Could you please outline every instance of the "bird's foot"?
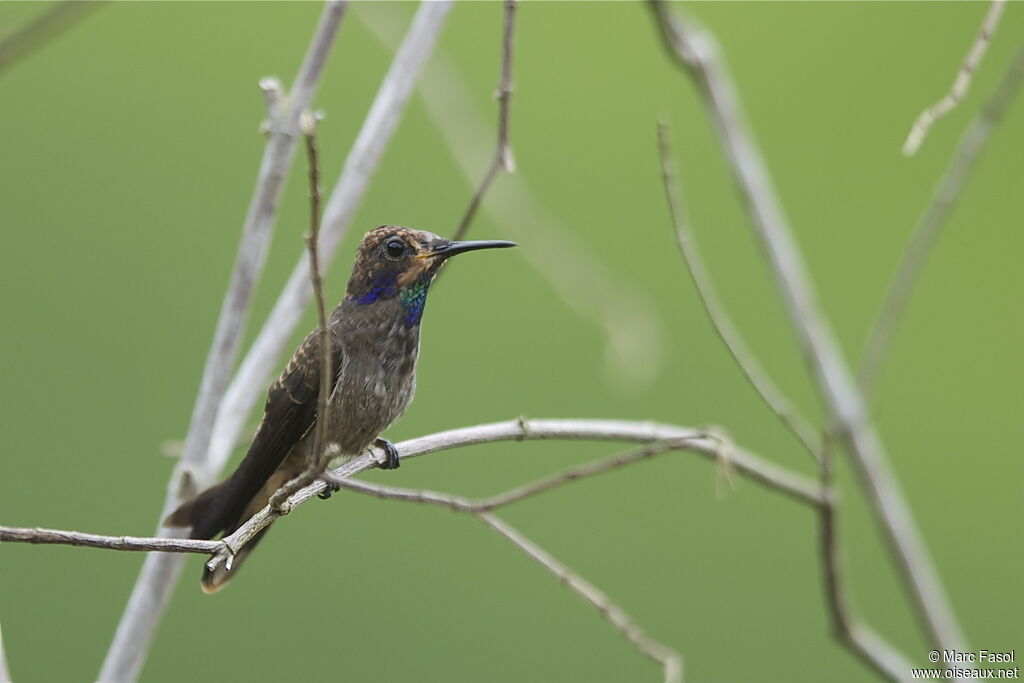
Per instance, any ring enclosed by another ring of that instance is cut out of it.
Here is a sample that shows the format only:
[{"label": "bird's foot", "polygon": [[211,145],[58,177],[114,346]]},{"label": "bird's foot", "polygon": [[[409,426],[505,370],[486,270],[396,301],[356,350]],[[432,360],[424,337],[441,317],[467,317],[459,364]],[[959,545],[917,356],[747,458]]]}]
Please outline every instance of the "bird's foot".
[{"label": "bird's foot", "polygon": [[400,461],[399,454],[395,446],[389,441],[383,438],[379,438],[374,441],[376,446],[384,450],[385,454],[385,461],[378,466],[387,470],[396,469],[400,466]]},{"label": "bird's foot", "polygon": [[333,494],[340,490],[340,485],[330,482],[325,482],[326,488],[322,491],[317,494],[317,497],[322,500],[327,500],[331,498]]}]

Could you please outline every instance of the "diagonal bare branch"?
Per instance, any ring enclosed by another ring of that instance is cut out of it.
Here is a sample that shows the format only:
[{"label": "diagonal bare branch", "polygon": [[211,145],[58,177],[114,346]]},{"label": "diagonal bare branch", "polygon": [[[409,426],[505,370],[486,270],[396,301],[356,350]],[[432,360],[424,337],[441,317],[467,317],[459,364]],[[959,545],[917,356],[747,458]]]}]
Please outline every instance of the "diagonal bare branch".
[{"label": "diagonal bare branch", "polygon": [[826,601],[835,634],[838,640],[888,678],[899,681],[910,671],[910,664],[894,647],[852,616],[849,611],[845,586],[842,582],[836,519],[838,505],[832,485],[832,470],[831,455],[826,441],[819,447],[809,433],[810,425],[807,421],[792,422],[789,418],[793,415],[791,406],[775,387],[746,348],[720,303],[699,253],[692,240],[692,234],[686,221],[676,181],[666,123],[661,122],[658,127],[663,179],[679,244],[702,301],[720,336],[757,391],[818,461],[822,481],[821,504],[817,507],[820,527],[822,563]]},{"label": "diagonal bare branch", "polygon": [[[331,1],[326,4],[290,94],[277,109],[277,115],[270,123],[270,135],[257,177],[256,186],[246,217],[235,263],[204,369],[182,456],[172,476],[160,518],[164,517],[184,500],[212,483],[219,468],[208,456],[217,410],[224,396],[239,349],[253,291],[263,269],[281,193],[296,148],[299,114],[310,106],[346,7],[346,2]],[[134,587],[99,676],[100,681],[123,681],[137,678],[158,622],[165,608],[182,566],[181,558],[150,554]],[[160,528],[160,536],[174,536],[182,533]]]},{"label": "diagonal bare branch", "polygon": [[750,350],[722,304],[712,280],[698,249],[686,217],[682,196],[677,184],[674,163],[672,159],[667,123],[658,122],[658,137],[662,176],[670,213],[675,229],[676,240],[684,259],[703,306],[717,334],[728,350],[748,381],[762,399],[806,449],[815,460],[819,459],[819,447],[814,436],[814,431],[809,422],[786,397],[776,385]]},{"label": "diagonal bare branch", "polygon": [[11,66],[77,23],[103,3],[79,0],[62,0],[53,4],[27,24],[0,39],[0,74]]},{"label": "diagonal bare branch", "polygon": [[504,0],[505,11],[503,29],[501,73],[497,94],[499,105],[498,140],[493,160],[486,171],[452,237],[453,240],[461,240],[467,232],[483,197],[500,170],[504,170],[510,173],[514,171],[514,162],[509,143],[509,113],[512,88],[511,72],[513,53],[513,41],[517,0]]},{"label": "diagonal bare branch", "polygon": [[316,425],[316,436],[314,440],[314,453],[318,460],[322,460],[322,454],[325,444],[327,420],[325,418],[332,385],[333,369],[326,309],[323,292],[323,285],[319,262],[320,198],[318,157],[315,133],[316,120],[313,114],[307,112],[303,119],[303,135],[305,140],[309,167],[310,197],[310,232],[306,239],[309,258],[310,282],[314,296],[318,315],[321,364],[321,373],[318,406],[318,419]]},{"label": "diagonal bare branch", "polygon": [[[324,208],[319,249],[321,266],[325,271],[332,261],[407,104],[423,65],[428,62],[452,4],[446,0],[422,2],[396,53],[349,153],[339,178]],[[224,467],[247,419],[266,387],[311,297],[308,259],[303,251],[263,326],[242,361],[220,407],[209,450],[210,460],[218,470]]]},{"label": "diagonal bare branch", "polygon": [[949,91],[942,99],[921,112],[915,121],[902,147],[902,153],[906,156],[911,156],[916,153],[932,125],[940,118],[957,106],[966,95],[973,75],[985,55],[1006,5],[1006,0],[992,0],[975,40],[964,59]]},{"label": "diagonal bare branch", "polygon": [[[650,299],[630,282],[616,276],[595,257],[591,245],[576,236],[544,207],[522,174],[510,174],[491,187],[481,211],[504,237],[531,246],[520,254],[570,311],[599,328],[605,337],[605,370],[608,377],[626,389],[632,390],[656,380],[664,356],[665,336],[663,324]],[[478,183],[478,170],[488,162],[481,150],[491,149],[492,136],[463,77],[453,62],[440,52],[425,72],[420,91],[428,113],[435,123],[460,172],[471,187]],[[374,11],[361,11],[360,16],[381,44],[389,47],[393,42],[393,15],[387,3],[373,4]]]},{"label": "diagonal bare branch", "polygon": [[301,126],[308,158],[310,191],[310,233],[305,237],[309,261],[310,283],[318,316],[318,332],[320,352],[320,376],[317,412],[318,418],[315,423],[312,456],[305,469],[296,477],[279,488],[270,498],[270,505],[277,507],[293,493],[316,479],[329,464],[329,458],[325,457],[327,433],[327,409],[333,384],[334,370],[330,351],[331,345],[319,258],[320,199],[318,154],[315,135],[316,115],[307,111],[302,117]]},{"label": "diagonal bare branch", "polygon": [[740,104],[732,79],[720,57],[713,35],[691,23],[684,23],[674,16],[662,0],[652,0],[651,4],[669,54],[699,88],[746,205],[761,246],[769,262],[778,289],[805,356],[834,421],[849,446],[878,521],[913,597],[913,602],[933,643],[940,649],[965,651],[966,643],[951,604],[874,426],[868,421],[864,400],[828,323],[816,301],[815,292],[790,227],[784,216],[762,158],[742,117]]},{"label": "diagonal bare branch", "polygon": [[873,322],[859,367],[858,379],[864,393],[869,396],[873,389],[885,355],[913,288],[928,256],[937,241],[969,179],[979,157],[995,128],[1001,121],[1020,88],[1024,75],[1024,46],[1022,46],[1007,69],[994,93],[960,138],[956,149],[942,177],[937,183],[930,202],[917,225],[887,292],[882,308]]},{"label": "diagonal bare branch", "polygon": [[491,513],[476,513],[478,518],[528,555],[580,596],[595,606],[606,620],[612,624],[639,651],[662,666],[665,683],[681,683],[683,679],[683,662],[679,653],[654,640],[621,608],[606,594],[505,522]]},{"label": "diagonal bare branch", "polygon": [[887,678],[899,682],[906,678],[911,668],[910,662],[891,644],[872,629],[855,618],[850,609],[848,591],[844,582],[837,523],[838,506],[833,481],[833,467],[831,445],[828,438],[821,452],[820,472],[824,502],[818,509],[821,563],[826,602],[834,636],[845,646]]}]

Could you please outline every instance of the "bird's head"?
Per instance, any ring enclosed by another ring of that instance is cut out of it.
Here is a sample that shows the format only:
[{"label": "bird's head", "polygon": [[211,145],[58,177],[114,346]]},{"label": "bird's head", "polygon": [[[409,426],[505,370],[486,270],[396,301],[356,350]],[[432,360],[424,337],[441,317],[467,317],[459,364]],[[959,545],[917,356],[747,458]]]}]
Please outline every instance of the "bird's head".
[{"label": "bird's head", "polygon": [[447,259],[457,254],[476,250],[517,246],[511,241],[452,241],[429,232],[396,226],[382,226],[366,233],[361,242],[345,296],[357,304],[367,305],[398,296],[406,312],[405,321],[412,326],[419,323],[429,285]]}]

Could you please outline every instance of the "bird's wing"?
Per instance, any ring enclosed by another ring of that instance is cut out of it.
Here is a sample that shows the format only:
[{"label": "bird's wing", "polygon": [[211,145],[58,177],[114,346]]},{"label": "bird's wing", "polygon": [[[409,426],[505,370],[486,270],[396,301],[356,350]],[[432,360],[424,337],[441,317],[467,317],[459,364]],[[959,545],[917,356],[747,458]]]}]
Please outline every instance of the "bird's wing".
[{"label": "bird's wing", "polygon": [[[203,494],[196,499],[194,509],[182,515],[193,528],[192,538],[211,538],[221,532],[230,532],[242,521],[240,517],[245,509],[316,420],[321,377],[320,334],[317,329],[305,338],[294,354],[282,373],[269,389],[263,417],[257,433],[246,455],[230,478],[210,491],[210,495],[203,501]],[[340,344],[334,334],[330,334],[332,361],[335,376],[341,363]]]}]

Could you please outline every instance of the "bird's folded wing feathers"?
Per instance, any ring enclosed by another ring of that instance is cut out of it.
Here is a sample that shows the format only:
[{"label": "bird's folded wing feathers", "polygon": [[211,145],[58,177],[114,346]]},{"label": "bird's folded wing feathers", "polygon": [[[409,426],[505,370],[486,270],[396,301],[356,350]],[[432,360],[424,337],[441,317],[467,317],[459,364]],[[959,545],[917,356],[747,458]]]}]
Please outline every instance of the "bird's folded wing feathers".
[{"label": "bird's folded wing feathers", "polygon": [[[282,373],[269,389],[263,418],[257,433],[246,455],[230,478],[221,485],[225,488],[216,496],[217,500],[210,500],[201,513],[198,509],[192,520],[194,538],[211,538],[221,532],[230,533],[244,520],[239,519],[246,507],[313,424],[317,414],[321,369],[319,329],[309,334],[298,348]],[[341,362],[340,345],[331,333],[332,366],[335,374]]]}]

